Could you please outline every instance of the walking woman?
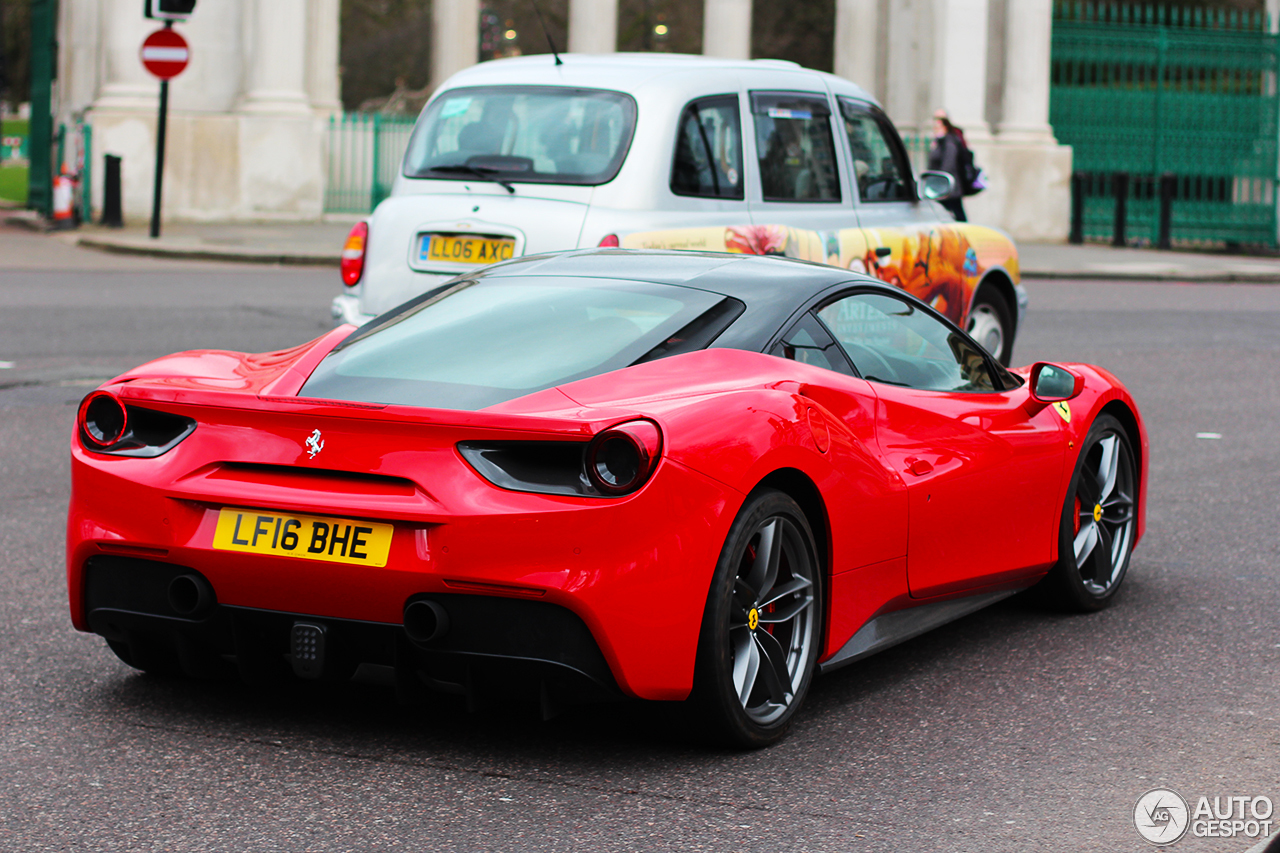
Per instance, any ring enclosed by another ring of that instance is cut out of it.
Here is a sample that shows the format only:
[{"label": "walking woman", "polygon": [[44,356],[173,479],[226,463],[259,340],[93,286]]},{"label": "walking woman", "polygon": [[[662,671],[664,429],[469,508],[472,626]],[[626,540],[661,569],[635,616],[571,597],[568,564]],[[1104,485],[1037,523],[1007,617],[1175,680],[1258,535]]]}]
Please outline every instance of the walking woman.
[{"label": "walking woman", "polygon": [[953,177],[955,185],[951,195],[938,201],[953,214],[956,220],[962,222],[967,221],[962,202],[965,187],[964,166],[968,149],[961,129],[953,125],[944,110],[940,109],[934,113],[934,128],[935,138],[929,154],[928,165],[930,170],[946,172]]}]

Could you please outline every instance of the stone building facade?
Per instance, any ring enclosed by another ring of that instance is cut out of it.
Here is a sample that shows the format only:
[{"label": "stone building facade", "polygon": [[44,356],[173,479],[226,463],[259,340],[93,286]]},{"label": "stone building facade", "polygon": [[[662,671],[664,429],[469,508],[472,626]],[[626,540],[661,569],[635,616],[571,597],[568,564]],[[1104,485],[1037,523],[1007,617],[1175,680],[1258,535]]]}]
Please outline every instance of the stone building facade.
[{"label": "stone building facade", "polygon": [[[836,0],[835,71],[874,93],[904,133],[928,133],[934,109],[944,107],[964,132],[990,179],[990,189],[966,202],[971,218],[1004,228],[1019,239],[1062,240],[1069,229],[1071,151],[1055,142],[1048,120],[1051,0]],[[164,214],[181,219],[318,218],[322,213],[327,118],[340,109],[338,69],[339,0],[203,0],[189,24],[178,26],[191,44],[191,65],[171,86]],[[65,0],[61,5],[58,110],[62,120],[80,112],[93,130],[95,199],[100,199],[101,154],[123,156],[125,216],[145,216],[150,206],[158,84],[141,66],[138,54],[143,37],[158,24],[141,18],[142,0]],[[433,77],[436,82],[477,61],[479,0],[439,0],[434,4]],[[728,57],[750,57],[752,0],[704,0],[704,53]],[[618,0],[569,0],[569,51],[602,54],[616,49]]]},{"label": "stone building facade", "polygon": [[[170,83],[164,190],[164,217],[186,220],[316,219],[322,214],[327,116],[339,111],[338,26],[340,0],[204,0],[189,23],[175,25],[191,46],[188,69]],[[79,115],[92,130],[92,198],[102,200],[102,156],[108,153],[122,157],[122,199],[126,220],[150,216],[159,84],[140,64],[141,41],[162,23],[143,18],[143,0],[62,0],[58,28],[60,48],[55,108],[60,121],[69,122]]]}]

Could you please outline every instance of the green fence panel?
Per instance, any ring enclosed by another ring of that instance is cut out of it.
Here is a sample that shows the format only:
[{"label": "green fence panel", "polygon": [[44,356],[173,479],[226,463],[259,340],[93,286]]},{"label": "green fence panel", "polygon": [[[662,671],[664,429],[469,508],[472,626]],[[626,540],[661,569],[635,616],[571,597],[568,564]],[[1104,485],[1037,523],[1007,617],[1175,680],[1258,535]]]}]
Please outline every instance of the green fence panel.
[{"label": "green fence panel", "polygon": [[1275,245],[1280,122],[1280,100],[1277,96],[1277,37],[1269,32],[1263,15],[1219,9],[1144,6],[1059,0],[1054,9],[1050,119],[1059,141],[1074,147],[1074,170],[1082,176],[1085,238],[1111,239],[1114,225],[1113,174],[1128,172],[1127,234],[1133,241],[1155,241],[1159,235],[1159,176],[1170,172],[1176,177],[1170,233],[1176,242]]},{"label": "green fence panel", "polygon": [[328,168],[324,210],[329,213],[368,213],[389,194],[400,167],[414,124],[414,118],[376,114],[353,113],[330,117],[328,137]]}]

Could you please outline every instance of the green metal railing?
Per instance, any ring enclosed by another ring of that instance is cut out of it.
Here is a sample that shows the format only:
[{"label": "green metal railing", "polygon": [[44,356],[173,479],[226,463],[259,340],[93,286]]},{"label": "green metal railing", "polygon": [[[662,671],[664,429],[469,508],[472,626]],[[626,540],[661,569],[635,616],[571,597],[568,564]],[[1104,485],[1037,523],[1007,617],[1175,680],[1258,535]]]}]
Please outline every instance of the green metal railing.
[{"label": "green metal railing", "polygon": [[1234,10],[1059,1],[1054,8],[1050,120],[1059,141],[1072,146],[1083,208],[1083,237],[1096,239],[1113,237],[1116,173],[1128,173],[1127,236],[1133,242],[1157,241],[1159,225],[1159,190],[1161,175],[1172,175],[1171,235],[1174,242],[1276,245],[1280,104],[1277,94],[1277,37],[1269,32],[1265,15]]},{"label": "green metal railing", "polygon": [[397,174],[413,128],[414,118],[373,114],[354,113],[330,117],[328,141],[328,175],[325,198],[325,211],[331,213],[368,213],[388,195]]}]

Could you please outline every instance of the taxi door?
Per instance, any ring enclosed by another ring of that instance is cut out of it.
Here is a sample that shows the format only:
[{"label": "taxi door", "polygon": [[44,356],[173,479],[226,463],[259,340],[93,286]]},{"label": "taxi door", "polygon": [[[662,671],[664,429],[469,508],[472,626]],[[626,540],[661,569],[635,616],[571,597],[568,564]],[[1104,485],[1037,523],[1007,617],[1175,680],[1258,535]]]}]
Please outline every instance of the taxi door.
[{"label": "taxi door", "polygon": [[747,93],[751,127],[747,134],[748,151],[755,177],[748,198],[752,229],[739,235],[730,234],[726,240],[740,239],[743,246],[729,249],[760,254],[778,254],[835,264],[840,262],[839,234],[858,232],[858,223],[837,128],[826,92],[767,90]]}]

